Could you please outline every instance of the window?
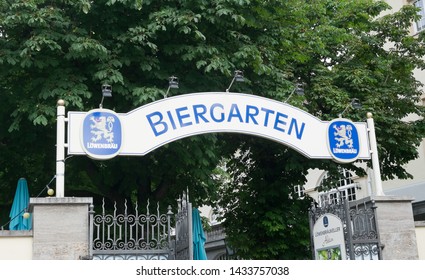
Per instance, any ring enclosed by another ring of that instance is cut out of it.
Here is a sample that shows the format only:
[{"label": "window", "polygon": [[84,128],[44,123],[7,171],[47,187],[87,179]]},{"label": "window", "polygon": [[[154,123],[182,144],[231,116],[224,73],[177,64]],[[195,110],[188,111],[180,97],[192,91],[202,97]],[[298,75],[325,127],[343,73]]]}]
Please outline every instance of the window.
[{"label": "window", "polygon": [[214,225],[219,224],[218,217],[219,219],[219,216],[213,208],[210,212],[210,214],[209,221],[211,225]]},{"label": "window", "polygon": [[[335,188],[328,191],[319,193],[318,200],[319,206],[322,207],[326,205],[333,204],[338,204],[344,200],[353,201],[357,199],[356,192],[359,188],[358,184],[353,181],[353,175],[349,171],[345,169],[341,169],[340,174],[341,175],[338,181],[338,185]],[[320,185],[328,177],[327,172],[322,176]]]},{"label": "window", "polygon": [[304,198],[305,192],[305,188],[302,186],[297,185],[295,186],[294,187],[294,192],[296,196],[296,197],[301,199]]},{"label": "window", "polygon": [[414,2],[415,7],[420,8],[419,14],[421,17],[421,19],[420,20],[416,22],[415,26],[416,28],[416,32],[419,32],[425,29],[425,13],[424,4],[424,0],[418,0]]}]

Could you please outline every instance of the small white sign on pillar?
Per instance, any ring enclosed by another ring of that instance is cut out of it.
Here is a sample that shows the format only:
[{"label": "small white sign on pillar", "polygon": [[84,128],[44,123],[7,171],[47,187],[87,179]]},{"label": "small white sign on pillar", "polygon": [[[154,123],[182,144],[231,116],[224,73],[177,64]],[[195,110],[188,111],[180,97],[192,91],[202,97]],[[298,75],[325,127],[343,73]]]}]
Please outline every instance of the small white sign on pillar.
[{"label": "small white sign on pillar", "polygon": [[336,215],[327,213],[319,218],[314,225],[313,230],[313,240],[315,252],[315,260],[346,260],[346,249],[343,228],[343,224],[340,218]]}]

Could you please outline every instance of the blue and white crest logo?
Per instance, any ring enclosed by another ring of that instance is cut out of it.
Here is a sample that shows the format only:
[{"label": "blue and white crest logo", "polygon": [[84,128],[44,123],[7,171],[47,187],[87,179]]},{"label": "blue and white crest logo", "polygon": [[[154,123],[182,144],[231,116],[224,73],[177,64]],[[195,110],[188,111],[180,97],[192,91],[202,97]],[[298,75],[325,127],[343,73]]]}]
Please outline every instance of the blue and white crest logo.
[{"label": "blue and white crest logo", "polygon": [[324,216],[323,219],[323,225],[325,228],[329,226],[329,221],[327,216]]},{"label": "blue and white crest logo", "polygon": [[120,119],[116,113],[110,110],[104,109],[95,109],[97,110],[92,110],[87,113],[84,119],[82,127],[82,145],[87,155],[95,159],[109,159],[117,155],[121,149],[122,135],[122,131]]},{"label": "blue and white crest logo", "polygon": [[338,119],[329,123],[328,130],[328,144],[329,150],[332,156],[336,161],[344,163],[352,162],[356,160],[359,154],[360,150],[360,146],[358,132],[356,127],[354,123],[349,120],[345,119]]}]

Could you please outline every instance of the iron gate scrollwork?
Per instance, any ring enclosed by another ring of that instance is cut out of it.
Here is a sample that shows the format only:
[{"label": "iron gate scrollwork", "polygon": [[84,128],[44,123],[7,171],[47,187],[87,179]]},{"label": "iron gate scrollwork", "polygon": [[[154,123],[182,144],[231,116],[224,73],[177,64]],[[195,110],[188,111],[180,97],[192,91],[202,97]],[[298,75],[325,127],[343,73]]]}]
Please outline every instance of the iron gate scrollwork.
[{"label": "iron gate scrollwork", "polygon": [[376,207],[374,201],[363,202],[359,203],[355,201],[349,202],[346,200],[341,200],[336,204],[327,204],[321,207],[315,206],[311,207],[309,213],[311,236],[311,240],[313,256],[315,251],[313,239],[313,227],[316,221],[322,216],[328,214],[332,214],[338,216],[341,220],[343,224],[343,230],[345,242],[346,254],[348,260],[377,260],[382,259],[382,248],[380,241],[376,216]]},{"label": "iron gate scrollwork", "polygon": [[377,260],[382,258],[382,254],[381,252],[382,248],[380,241],[376,215],[376,208],[374,200],[362,203],[349,202],[348,217],[352,224],[351,238],[351,258],[357,260]]},{"label": "iron gate scrollwork", "polygon": [[171,228],[170,226],[172,214],[170,205],[166,214],[161,214],[159,208],[159,204],[157,204],[156,213],[150,213],[149,199],[145,214],[138,213],[138,204],[135,205],[134,214],[128,213],[127,204],[125,200],[124,210],[124,214],[117,214],[116,202],[114,205],[114,210],[112,214],[106,214],[104,200],[102,204],[102,213],[91,217],[91,258],[99,260],[119,260],[132,259],[155,260],[174,259],[174,251],[171,240]]},{"label": "iron gate scrollwork", "polygon": [[176,217],[176,236],[175,245],[176,249],[175,254],[175,259],[180,260],[193,260],[193,247],[192,224],[192,205],[189,201],[188,194],[184,193],[182,198],[177,199],[178,205],[178,211]]}]

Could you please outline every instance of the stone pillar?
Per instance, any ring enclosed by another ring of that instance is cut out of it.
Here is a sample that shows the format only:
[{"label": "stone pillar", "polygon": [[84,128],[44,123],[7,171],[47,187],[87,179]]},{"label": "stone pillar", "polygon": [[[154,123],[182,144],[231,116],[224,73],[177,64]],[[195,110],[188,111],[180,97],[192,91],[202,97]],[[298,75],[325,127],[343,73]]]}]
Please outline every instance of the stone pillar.
[{"label": "stone pillar", "polygon": [[82,258],[86,258],[89,254],[90,239],[89,238],[89,214],[90,206],[93,202],[93,198],[79,197],[48,197],[44,198],[30,198],[30,211],[33,212],[33,260],[77,260]]},{"label": "stone pillar", "polygon": [[[419,258],[417,245],[414,219],[412,205],[413,198],[394,196],[377,196],[373,198],[375,202],[376,208],[377,223],[378,227],[381,244],[383,245],[382,255],[384,260],[416,260]],[[368,199],[371,200],[370,196]]]}]

